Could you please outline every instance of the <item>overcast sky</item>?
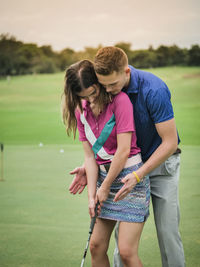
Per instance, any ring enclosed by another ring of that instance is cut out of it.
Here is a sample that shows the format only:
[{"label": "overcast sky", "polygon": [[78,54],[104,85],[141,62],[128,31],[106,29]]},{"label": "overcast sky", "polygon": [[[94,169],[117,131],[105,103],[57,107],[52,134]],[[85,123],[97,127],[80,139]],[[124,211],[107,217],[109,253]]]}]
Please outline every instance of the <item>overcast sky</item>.
[{"label": "overcast sky", "polygon": [[109,45],[113,45],[120,41],[132,43],[132,49],[147,48],[151,45],[156,49],[160,44],[169,45],[177,44],[180,47],[185,47],[189,48],[192,44],[200,44],[200,0],[119,0],[31,0],[0,0],[0,33],[9,33],[24,42],[32,42],[41,45],[51,45],[53,49],[59,51],[67,47],[77,50],[81,50],[87,46],[96,47],[100,44],[104,46]]}]

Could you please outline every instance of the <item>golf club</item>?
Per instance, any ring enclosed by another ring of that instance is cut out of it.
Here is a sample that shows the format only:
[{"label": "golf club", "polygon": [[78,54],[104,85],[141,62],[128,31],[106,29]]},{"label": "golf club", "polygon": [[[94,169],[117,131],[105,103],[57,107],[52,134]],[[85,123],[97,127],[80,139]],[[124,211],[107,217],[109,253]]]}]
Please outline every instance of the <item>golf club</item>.
[{"label": "golf club", "polygon": [[0,144],[1,148],[1,174],[0,181],[4,181],[3,174],[3,153],[4,147],[3,143]]},{"label": "golf club", "polygon": [[84,265],[84,263],[86,256],[89,244],[89,243],[93,230],[96,220],[97,217],[98,207],[100,203],[98,201],[95,207],[95,215],[96,216],[92,217],[90,225],[89,234],[86,246],[83,257],[81,264],[81,267],[85,266]]}]

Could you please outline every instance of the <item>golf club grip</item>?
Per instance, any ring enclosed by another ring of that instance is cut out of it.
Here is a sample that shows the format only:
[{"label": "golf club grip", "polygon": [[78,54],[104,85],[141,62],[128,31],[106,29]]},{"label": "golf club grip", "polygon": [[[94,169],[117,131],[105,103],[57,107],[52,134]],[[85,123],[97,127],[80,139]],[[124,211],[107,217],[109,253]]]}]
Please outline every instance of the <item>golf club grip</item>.
[{"label": "golf club grip", "polygon": [[100,203],[98,202],[100,201],[98,201],[95,207],[95,215],[96,216],[92,217],[90,226],[90,230],[89,233],[91,234],[93,230],[95,224],[98,211],[98,207]]}]

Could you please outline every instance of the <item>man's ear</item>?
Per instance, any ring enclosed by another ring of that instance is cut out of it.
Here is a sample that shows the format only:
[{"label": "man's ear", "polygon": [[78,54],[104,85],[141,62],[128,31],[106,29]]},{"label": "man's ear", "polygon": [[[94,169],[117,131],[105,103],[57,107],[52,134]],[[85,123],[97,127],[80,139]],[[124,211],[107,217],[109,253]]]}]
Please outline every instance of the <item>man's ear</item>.
[{"label": "man's ear", "polygon": [[125,69],[125,73],[127,74],[131,74],[129,73],[131,72],[129,67],[127,66]]}]

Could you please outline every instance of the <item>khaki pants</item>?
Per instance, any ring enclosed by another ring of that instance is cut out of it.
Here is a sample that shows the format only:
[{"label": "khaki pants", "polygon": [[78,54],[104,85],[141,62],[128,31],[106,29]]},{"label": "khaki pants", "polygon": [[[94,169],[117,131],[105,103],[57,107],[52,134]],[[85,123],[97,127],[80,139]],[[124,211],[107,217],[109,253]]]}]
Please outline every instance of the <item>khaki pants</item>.
[{"label": "khaki pants", "polygon": [[[154,218],[156,227],[158,240],[159,244],[163,267],[185,267],[184,251],[179,231],[179,224],[180,218],[179,209],[178,190],[178,186],[180,170],[180,154],[176,154],[169,157],[166,161],[153,171],[149,175],[150,179],[151,191],[152,202],[154,214]],[[114,253],[114,267],[123,267],[120,257],[119,252],[117,246]],[[118,224],[115,231],[116,244],[117,244],[118,232]],[[149,259],[152,261],[153,264],[153,259]]]}]

